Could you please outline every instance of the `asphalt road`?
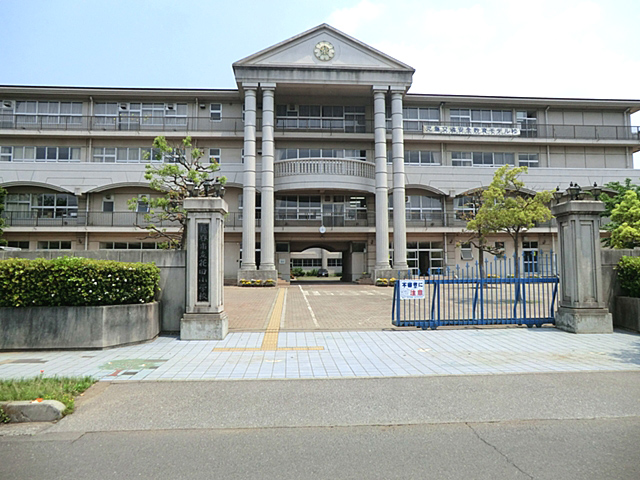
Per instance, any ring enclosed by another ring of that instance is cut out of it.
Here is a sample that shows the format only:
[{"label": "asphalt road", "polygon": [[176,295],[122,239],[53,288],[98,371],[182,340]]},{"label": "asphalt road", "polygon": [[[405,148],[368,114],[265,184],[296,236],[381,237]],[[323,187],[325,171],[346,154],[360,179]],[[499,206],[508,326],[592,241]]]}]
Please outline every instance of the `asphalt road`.
[{"label": "asphalt road", "polygon": [[640,479],[640,372],[620,373],[593,373],[428,377],[333,380],[101,383],[83,398],[74,414],[55,424],[0,427],[0,476],[1,480],[44,478],[52,479],[195,478],[361,479],[418,478],[451,479]]}]

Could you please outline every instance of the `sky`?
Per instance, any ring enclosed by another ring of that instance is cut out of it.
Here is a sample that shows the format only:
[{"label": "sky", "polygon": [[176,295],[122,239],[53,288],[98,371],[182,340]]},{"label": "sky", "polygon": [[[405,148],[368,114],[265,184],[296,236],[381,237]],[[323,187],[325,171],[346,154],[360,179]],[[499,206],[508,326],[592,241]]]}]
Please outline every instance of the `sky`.
[{"label": "sky", "polygon": [[[0,15],[3,25],[0,37],[0,85],[38,85],[122,87],[236,88],[231,63],[325,22],[416,69],[411,93],[627,99],[640,99],[640,43],[637,39],[640,20],[640,0],[329,0],[225,0],[0,0]],[[635,114],[632,122],[640,126],[640,114]]]}]

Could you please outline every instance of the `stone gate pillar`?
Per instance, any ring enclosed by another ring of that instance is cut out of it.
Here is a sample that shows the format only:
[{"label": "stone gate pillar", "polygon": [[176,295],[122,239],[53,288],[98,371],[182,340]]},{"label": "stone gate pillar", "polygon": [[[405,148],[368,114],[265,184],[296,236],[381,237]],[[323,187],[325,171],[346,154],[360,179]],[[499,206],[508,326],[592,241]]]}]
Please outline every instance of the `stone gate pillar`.
[{"label": "stone gate pillar", "polygon": [[186,247],[187,251],[186,270],[186,311],[180,323],[180,340],[223,340],[228,332],[228,319],[224,307],[223,287],[224,273],[224,230],[223,217],[228,211],[228,206],[222,198],[194,197],[184,199],[184,207],[187,212],[187,232]]},{"label": "stone gate pillar", "polygon": [[605,209],[603,202],[588,200],[570,200],[552,207],[552,211],[558,222],[559,248],[560,286],[559,307],[556,319],[556,327],[574,333],[609,333],[613,332],[612,317],[605,305],[602,285],[600,235],[599,231],[600,215]]}]

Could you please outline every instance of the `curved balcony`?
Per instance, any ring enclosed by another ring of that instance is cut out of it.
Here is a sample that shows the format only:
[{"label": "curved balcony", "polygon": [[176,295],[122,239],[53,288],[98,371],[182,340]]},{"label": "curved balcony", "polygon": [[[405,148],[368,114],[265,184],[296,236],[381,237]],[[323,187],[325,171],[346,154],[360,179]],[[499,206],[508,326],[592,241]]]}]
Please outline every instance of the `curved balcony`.
[{"label": "curved balcony", "polygon": [[375,186],[375,164],[360,160],[339,158],[301,158],[276,161],[274,165],[275,188],[281,190],[306,188],[362,190],[374,192]]}]

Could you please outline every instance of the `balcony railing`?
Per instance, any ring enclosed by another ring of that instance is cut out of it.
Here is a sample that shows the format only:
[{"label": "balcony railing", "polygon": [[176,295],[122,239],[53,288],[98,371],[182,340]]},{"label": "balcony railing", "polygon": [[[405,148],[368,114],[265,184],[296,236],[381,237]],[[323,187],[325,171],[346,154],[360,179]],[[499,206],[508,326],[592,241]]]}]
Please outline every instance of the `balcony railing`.
[{"label": "balcony railing", "polygon": [[171,221],[149,222],[145,221],[145,213],[129,212],[78,212],[77,215],[73,214],[54,218],[45,216],[36,211],[28,212],[17,212],[5,211],[2,215],[6,222],[6,226],[11,227],[58,227],[62,228],[67,227],[132,227],[136,226],[145,227],[152,223],[159,227],[178,227],[180,223]]},{"label": "balcony railing", "polygon": [[[36,212],[5,212],[1,215],[6,221],[6,227],[121,227],[148,226],[151,222],[145,221],[144,213],[128,212],[79,212],[77,216],[72,215],[53,218],[41,216]],[[274,213],[274,226],[291,227],[318,227],[322,225],[329,228],[342,227],[375,227],[375,213],[370,211],[346,208],[343,214],[323,214],[319,212],[300,211],[289,209],[276,209]],[[464,228],[468,221],[462,212],[447,213],[439,212],[408,212],[404,213],[407,228],[429,229],[435,227],[447,227]],[[242,228],[243,212],[230,212],[225,217],[225,227]],[[159,227],[180,227],[178,222],[163,221],[152,223]],[[536,227],[557,227],[556,221],[553,217],[550,221],[537,223]],[[256,210],[256,226],[261,226],[261,210]],[[600,222],[601,228],[611,220],[607,217],[601,217]],[[389,210],[389,226],[393,227],[393,211]]]},{"label": "balcony railing", "polygon": [[331,158],[304,158],[298,159],[281,160],[274,163],[274,168],[275,178],[296,175],[329,175],[352,176],[371,179],[375,178],[375,164],[359,160]]},{"label": "balcony railing", "polygon": [[483,123],[479,122],[424,122],[423,128],[417,129],[407,129],[405,124],[405,133],[425,135],[448,135],[464,137],[477,137],[490,136],[528,138],[559,139],[601,140],[633,140],[640,141],[640,127],[636,126],[579,125],[535,124],[530,123],[524,124]]},{"label": "balcony railing", "polygon": [[[119,116],[88,116],[62,115],[46,116],[1,114],[0,119],[0,129],[28,130],[101,131],[127,132],[134,131],[224,132],[243,133],[245,124],[242,118],[223,118],[219,121],[214,121],[206,117],[148,117],[123,114]],[[407,134],[431,135],[482,136],[504,136],[505,130],[518,129],[518,134],[507,136],[523,138],[602,140],[633,140],[640,141],[640,127],[633,126],[581,125],[533,124],[514,124],[471,122],[435,122],[404,120],[404,129]],[[323,119],[309,119],[294,117],[277,118],[275,129],[281,131],[346,133],[373,133],[373,124],[371,120]],[[468,130],[460,131],[460,127],[469,127],[473,133],[464,133]],[[259,118],[256,127],[261,130],[261,122]],[[391,131],[390,122],[387,122],[387,130]],[[435,131],[436,127],[442,130]]]}]

